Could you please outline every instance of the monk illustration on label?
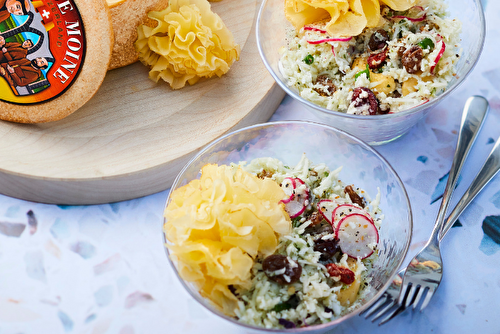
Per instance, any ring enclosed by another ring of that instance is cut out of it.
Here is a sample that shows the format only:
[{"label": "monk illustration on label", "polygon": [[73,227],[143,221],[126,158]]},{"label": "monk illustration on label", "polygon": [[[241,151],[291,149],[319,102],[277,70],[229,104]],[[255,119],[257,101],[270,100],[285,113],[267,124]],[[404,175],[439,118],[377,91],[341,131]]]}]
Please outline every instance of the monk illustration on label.
[{"label": "monk illustration on label", "polygon": [[[15,96],[23,96],[35,94],[50,87],[50,83],[47,79],[47,70],[55,60],[51,53],[47,30],[42,22],[42,18],[35,8],[29,0],[0,0],[0,76],[7,82]],[[40,1],[36,1],[37,5],[44,4]]]},{"label": "monk illustration on label", "polygon": [[86,44],[82,21],[76,5],[73,0],[0,0],[0,100],[20,104],[40,103],[55,98],[69,88],[78,75],[85,57]]},{"label": "monk illustration on label", "polygon": [[26,58],[28,54],[28,50],[33,47],[33,43],[31,39],[26,39],[23,43],[13,42],[6,43],[4,38],[0,35],[0,63],[3,63],[21,59]]},{"label": "monk illustration on label", "polygon": [[36,81],[40,78],[42,69],[46,69],[48,67],[48,63],[47,59],[43,58],[37,58],[30,61],[25,58],[16,60],[6,63],[0,64],[0,75],[4,77],[8,81],[10,85],[14,87],[19,86],[25,86],[32,83]]},{"label": "monk illustration on label", "polygon": [[29,11],[30,6],[30,2],[27,0],[0,0],[0,22],[4,21],[9,18],[11,14],[20,16],[23,15],[27,15]]}]

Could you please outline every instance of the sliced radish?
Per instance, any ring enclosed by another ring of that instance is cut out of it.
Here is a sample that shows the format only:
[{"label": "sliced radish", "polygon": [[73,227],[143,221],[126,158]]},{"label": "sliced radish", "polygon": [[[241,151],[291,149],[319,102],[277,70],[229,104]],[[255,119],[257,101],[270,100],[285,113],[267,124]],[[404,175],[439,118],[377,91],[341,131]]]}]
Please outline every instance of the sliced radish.
[{"label": "sliced radish", "polygon": [[413,14],[417,17],[411,17],[407,15],[398,15],[392,16],[392,19],[408,19],[409,21],[416,22],[420,22],[426,19],[427,16],[424,8],[420,6],[413,6],[415,7],[411,7],[408,11],[408,14]]},{"label": "sliced radish", "polygon": [[445,43],[441,35],[438,35],[439,41],[443,42],[440,50],[437,55],[433,65],[431,66],[430,73],[433,74],[434,72],[434,70],[445,51],[446,47]]},{"label": "sliced radish", "polygon": [[329,42],[346,42],[351,40],[353,38],[351,37],[347,37],[343,38],[328,38],[317,40],[308,40],[306,41],[310,44],[319,44]]},{"label": "sliced radish", "polygon": [[373,224],[373,220],[369,213],[365,210],[354,205],[350,204],[343,204],[336,207],[333,212],[332,217],[333,224],[335,225],[346,216],[354,213],[363,215],[369,219]]},{"label": "sliced radish", "polygon": [[308,26],[304,26],[304,30],[314,31],[326,34],[327,32],[327,31],[313,27]]},{"label": "sliced radish", "polygon": [[[282,184],[282,188],[284,188],[285,192],[289,197],[281,201],[285,204],[285,209],[289,215],[292,219],[297,217],[301,215],[309,204],[309,188],[301,179],[297,178],[285,178]],[[289,189],[291,184],[292,188],[292,193],[289,195],[288,187]]]},{"label": "sliced radish", "polygon": [[295,200],[302,204],[306,206],[309,204],[309,197],[310,199],[309,193],[309,189],[307,185],[301,179],[297,178],[295,178],[294,199]]},{"label": "sliced radish", "polygon": [[301,215],[305,210],[306,206],[305,206],[297,201],[293,200],[288,203],[285,203],[285,209],[286,211],[289,215],[291,219],[295,218]]},{"label": "sliced radish", "polygon": [[338,205],[337,203],[329,199],[323,199],[318,202],[317,207],[318,213],[319,211],[327,222],[333,227],[333,220],[332,222],[333,213],[335,209]]},{"label": "sliced radish", "polygon": [[344,253],[353,258],[359,258],[363,259],[371,255],[374,251],[374,249],[378,242],[379,238],[378,231],[373,222],[364,215],[355,213],[345,216],[339,223],[336,232],[336,237],[340,240],[338,244],[342,251]]},{"label": "sliced radish", "polygon": [[281,187],[284,191],[287,198],[283,199],[282,202],[286,204],[287,203],[288,203],[293,199],[294,195],[295,182],[294,179],[288,177],[284,179],[281,185]]}]

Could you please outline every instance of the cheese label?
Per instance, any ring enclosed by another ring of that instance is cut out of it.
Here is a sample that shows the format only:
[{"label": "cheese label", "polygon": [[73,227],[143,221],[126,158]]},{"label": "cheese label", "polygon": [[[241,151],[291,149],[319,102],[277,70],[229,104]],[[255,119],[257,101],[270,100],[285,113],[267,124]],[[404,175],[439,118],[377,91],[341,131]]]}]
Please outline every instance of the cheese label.
[{"label": "cheese label", "polygon": [[83,65],[86,51],[86,42],[83,22],[77,7],[73,0],[0,0],[0,100],[7,102],[26,105],[47,102],[63,94],[75,81]]}]

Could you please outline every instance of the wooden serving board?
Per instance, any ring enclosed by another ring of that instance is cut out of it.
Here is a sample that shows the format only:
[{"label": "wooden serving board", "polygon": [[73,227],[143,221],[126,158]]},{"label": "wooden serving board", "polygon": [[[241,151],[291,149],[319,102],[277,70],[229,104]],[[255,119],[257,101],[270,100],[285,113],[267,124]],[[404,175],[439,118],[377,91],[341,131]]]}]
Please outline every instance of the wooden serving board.
[{"label": "wooden serving board", "polygon": [[260,0],[224,0],[212,4],[212,8],[223,20],[231,31],[242,50],[240,58],[225,76],[202,81],[174,92],[166,83],[161,82],[157,84],[148,79],[148,70],[141,62],[108,72],[104,82],[94,97],[80,109],[61,121],[33,125],[0,122],[0,193],[13,197],[38,202],[60,204],[93,204],[120,201],[140,197],[168,189],[180,170],[194,154],[211,141],[230,131],[253,124],[267,121],[278,106],[285,94],[276,84],[264,66],[258,53],[255,36],[255,23]]}]

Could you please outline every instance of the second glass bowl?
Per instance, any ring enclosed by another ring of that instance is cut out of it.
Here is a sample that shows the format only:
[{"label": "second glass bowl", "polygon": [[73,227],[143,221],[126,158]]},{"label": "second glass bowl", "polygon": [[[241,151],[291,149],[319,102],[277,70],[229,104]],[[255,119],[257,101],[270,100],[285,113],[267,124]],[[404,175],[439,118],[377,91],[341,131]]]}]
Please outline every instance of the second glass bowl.
[{"label": "second glass bowl", "polygon": [[287,86],[286,80],[280,72],[278,66],[280,58],[279,49],[286,45],[286,31],[291,28],[291,24],[286,19],[284,13],[284,0],[264,0],[258,16],[256,29],[258,49],[264,64],[280,87],[289,95],[300,102],[317,116],[324,123],[346,131],[372,145],[384,144],[397,138],[404,134],[414,125],[431,111],[434,106],[444,99],[464,80],[474,67],[479,57],[483,47],[485,35],[485,20],[480,0],[445,0],[450,17],[456,18],[462,22],[461,45],[462,51],[460,59],[456,67],[456,75],[449,84],[445,92],[427,103],[404,111],[391,114],[370,116],[352,115],[324,108],[302,98],[295,89]]}]

